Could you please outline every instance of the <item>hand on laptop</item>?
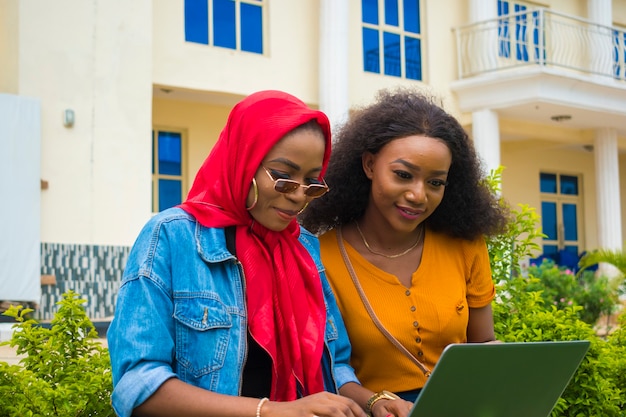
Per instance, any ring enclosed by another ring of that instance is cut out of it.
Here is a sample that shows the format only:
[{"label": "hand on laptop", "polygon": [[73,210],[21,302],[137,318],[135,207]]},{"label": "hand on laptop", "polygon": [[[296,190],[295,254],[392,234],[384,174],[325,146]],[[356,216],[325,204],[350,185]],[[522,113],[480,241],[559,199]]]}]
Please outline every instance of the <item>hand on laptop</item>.
[{"label": "hand on laptop", "polygon": [[372,407],[372,417],[407,417],[413,406],[413,403],[402,399],[388,400],[390,399],[385,399],[376,402]]},{"label": "hand on laptop", "polygon": [[320,392],[306,396],[294,401],[267,401],[263,406],[262,413],[257,412],[257,415],[286,416],[302,416],[325,417],[366,417],[366,414],[358,404],[349,398],[328,392]]}]

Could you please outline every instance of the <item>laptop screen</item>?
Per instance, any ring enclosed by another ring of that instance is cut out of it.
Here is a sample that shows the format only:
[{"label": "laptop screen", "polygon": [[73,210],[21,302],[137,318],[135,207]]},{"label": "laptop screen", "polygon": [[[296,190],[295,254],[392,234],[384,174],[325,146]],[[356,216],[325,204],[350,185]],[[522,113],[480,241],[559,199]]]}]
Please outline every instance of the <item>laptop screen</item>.
[{"label": "laptop screen", "polygon": [[531,342],[468,344],[452,344],[447,346],[421,392],[409,416],[414,417],[548,417],[580,364],[590,345],[590,341],[556,341],[552,342]]}]

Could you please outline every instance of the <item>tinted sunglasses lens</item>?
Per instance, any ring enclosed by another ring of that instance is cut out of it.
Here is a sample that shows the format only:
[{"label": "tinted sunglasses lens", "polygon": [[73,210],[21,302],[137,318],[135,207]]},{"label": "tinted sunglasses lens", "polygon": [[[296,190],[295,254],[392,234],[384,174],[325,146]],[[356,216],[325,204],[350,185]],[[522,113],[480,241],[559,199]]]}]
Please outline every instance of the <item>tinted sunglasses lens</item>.
[{"label": "tinted sunglasses lens", "polygon": [[318,185],[312,184],[314,185],[308,185],[310,186],[306,189],[305,194],[310,197],[320,197],[325,194],[328,190],[326,186],[322,185]]},{"label": "tinted sunglasses lens", "polygon": [[289,193],[293,192],[298,189],[301,185],[297,182],[288,180],[278,179],[280,180],[275,180],[275,184],[274,187],[277,192],[284,193]]}]

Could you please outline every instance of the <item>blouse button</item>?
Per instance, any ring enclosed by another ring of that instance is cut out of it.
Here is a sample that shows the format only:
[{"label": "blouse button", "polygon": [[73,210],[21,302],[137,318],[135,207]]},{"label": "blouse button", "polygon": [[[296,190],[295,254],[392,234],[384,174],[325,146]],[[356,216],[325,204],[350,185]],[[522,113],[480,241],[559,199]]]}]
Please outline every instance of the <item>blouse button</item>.
[{"label": "blouse button", "polygon": [[416,310],[416,307],[415,306],[411,306],[410,310],[413,312],[417,311]]},{"label": "blouse button", "polygon": [[416,343],[421,343],[422,340],[421,337],[418,337],[415,339]]},{"label": "blouse button", "polygon": [[419,357],[422,357],[423,356],[423,352],[421,351],[420,351],[417,353]]},{"label": "blouse button", "polygon": [[410,290],[406,290],[405,293],[405,295],[409,296],[411,294]]},{"label": "blouse button", "polygon": [[413,326],[417,328],[418,327],[418,323],[419,322],[415,321],[413,322]]}]

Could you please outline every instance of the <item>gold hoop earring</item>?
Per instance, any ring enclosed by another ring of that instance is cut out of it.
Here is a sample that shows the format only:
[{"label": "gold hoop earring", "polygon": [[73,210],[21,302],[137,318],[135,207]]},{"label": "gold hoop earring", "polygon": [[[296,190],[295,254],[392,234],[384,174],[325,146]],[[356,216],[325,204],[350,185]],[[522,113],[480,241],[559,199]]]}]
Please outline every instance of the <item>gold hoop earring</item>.
[{"label": "gold hoop earring", "polygon": [[297,212],[297,215],[301,214],[307,207],[309,204],[309,202],[307,202],[302,209]]},{"label": "gold hoop earring", "polygon": [[258,202],[259,193],[257,184],[255,178],[253,178],[252,181],[252,186],[254,190],[254,200],[251,206],[246,208],[246,210],[250,211],[251,210],[255,207]]}]

